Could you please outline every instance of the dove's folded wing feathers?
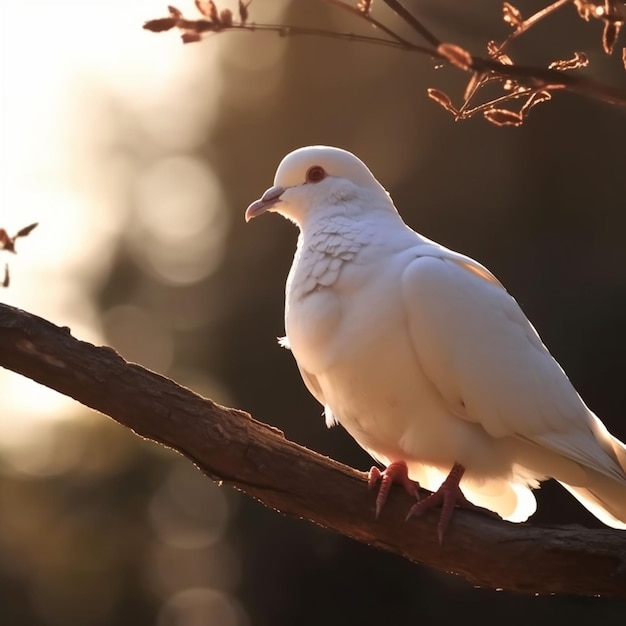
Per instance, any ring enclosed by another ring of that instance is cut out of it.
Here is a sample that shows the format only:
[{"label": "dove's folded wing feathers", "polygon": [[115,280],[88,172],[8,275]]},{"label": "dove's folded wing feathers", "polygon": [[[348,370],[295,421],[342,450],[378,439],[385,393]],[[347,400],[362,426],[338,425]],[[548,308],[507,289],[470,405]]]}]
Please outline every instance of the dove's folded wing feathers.
[{"label": "dove's folded wing feathers", "polygon": [[[425,373],[460,418],[480,423],[490,435],[497,438],[513,436],[549,449],[571,460],[618,480],[626,481],[626,476],[611,445],[612,438],[585,405],[558,364],[549,353],[515,301],[489,272],[474,261],[453,253],[448,258],[439,248],[434,256],[419,256],[403,272],[403,294],[409,330],[416,354]],[[559,478],[553,466],[538,471]],[[600,428],[610,439],[596,440]]]},{"label": "dove's folded wing feathers", "polygon": [[308,390],[324,408],[326,426],[330,428],[338,424],[336,417],[334,416],[330,407],[327,403],[320,385],[316,377],[305,370],[302,366],[298,365],[301,376]]}]

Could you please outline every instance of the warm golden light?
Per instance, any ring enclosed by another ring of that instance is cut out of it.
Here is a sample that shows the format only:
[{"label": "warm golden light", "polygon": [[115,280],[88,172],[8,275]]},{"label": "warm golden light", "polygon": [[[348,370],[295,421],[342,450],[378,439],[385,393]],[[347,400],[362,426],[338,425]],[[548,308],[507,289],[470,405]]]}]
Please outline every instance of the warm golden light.
[{"label": "warm golden light", "polygon": [[[219,61],[219,39],[210,55],[199,46],[182,46],[176,34],[157,37],[140,29],[143,19],[165,9],[157,0],[141,0],[132,3],[116,0],[100,6],[96,15],[90,3],[70,2],[11,3],[2,9],[5,23],[29,25],[26,38],[23,29],[4,28],[0,61],[2,96],[0,103],[1,144],[0,157],[0,226],[11,232],[31,222],[39,222],[39,228],[17,244],[19,254],[11,259],[11,287],[0,294],[4,301],[70,327],[77,337],[100,344],[106,340],[92,297],[92,285],[107,275],[115,250],[113,244],[127,225],[130,212],[137,210],[139,228],[129,234],[142,240],[137,248],[159,280],[187,284],[204,278],[219,262],[222,238],[227,224],[219,182],[206,166],[189,157],[168,155],[172,152],[186,150],[197,141],[219,94],[219,81],[198,85],[198,68],[201,64],[204,81]],[[75,415],[75,402],[2,370],[0,377],[3,410],[0,416],[1,446],[12,446],[37,435],[38,420],[65,419]],[[119,110],[139,118],[147,139],[137,147],[151,163],[145,168],[131,147],[121,145]],[[168,366],[167,348],[162,347],[155,364]],[[193,2],[182,2],[182,8],[192,10]],[[33,20],[33,3],[38,17]]]},{"label": "warm golden light", "polygon": [[[40,226],[16,244],[18,255],[0,259],[10,261],[11,285],[0,292],[3,301],[68,327],[77,338],[98,344],[109,343],[127,358],[166,375],[175,362],[175,330],[157,303],[144,302],[131,291],[126,302],[103,305],[98,290],[109,278],[121,245],[129,250],[137,267],[158,286],[184,288],[205,279],[219,266],[231,214],[215,172],[194,152],[206,140],[207,129],[217,114],[221,83],[221,49],[228,40],[216,37],[209,52],[205,46],[183,46],[176,33],[156,36],[141,29],[142,22],[167,8],[158,0],[115,0],[98,4],[63,0],[11,3],[3,7],[2,23],[29,27],[2,29],[0,64],[0,226],[11,234],[34,221]],[[147,497],[144,523],[153,529],[148,555],[154,595],[163,600],[159,624],[217,623],[235,626],[246,623],[245,613],[225,587],[234,587],[238,578],[238,555],[224,539],[232,508],[226,495],[187,462],[177,462],[169,452],[166,460],[174,467],[163,484]],[[17,483],[64,479],[69,483],[106,475],[105,458],[118,473],[125,468],[123,434],[106,426],[101,417],[91,419],[77,402],[6,370],[0,370],[0,470]],[[117,592],[110,585],[115,552],[64,554],[76,548],[75,509],[60,510],[57,531],[46,526],[45,508],[30,513],[24,495],[21,508],[5,520],[14,544],[25,551],[49,534],[49,542],[37,553],[56,556],[35,566],[29,580],[34,591],[30,603],[46,623],[76,623],[113,609]],[[85,562],[91,569],[78,603],[70,600],[73,586],[44,568],[55,567],[71,573]],[[182,307],[176,318],[184,326],[201,324],[190,307]],[[211,386],[208,376],[179,370],[178,377]],[[179,2],[180,8],[194,13],[193,1]],[[111,529],[106,541],[116,542],[115,529]],[[120,440],[106,443],[109,430]],[[127,448],[139,445],[133,437]]]}]

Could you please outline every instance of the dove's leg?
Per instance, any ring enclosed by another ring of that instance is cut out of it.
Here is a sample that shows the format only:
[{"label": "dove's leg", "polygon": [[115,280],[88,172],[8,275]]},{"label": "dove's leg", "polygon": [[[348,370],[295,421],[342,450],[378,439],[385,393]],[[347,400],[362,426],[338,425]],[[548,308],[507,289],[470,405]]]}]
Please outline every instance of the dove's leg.
[{"label": "dove's leg", "polygon": [[465,508],[475,509],[480,508],[468,501],[463,494],[459,485],[461,479],[465,471],[464,467],[458,463],[453,466],[448,476],[441,485],[438,490],[411,508],[407,516],[407,520],[412,516],[419,516],[425,511],[433,507],[440,505],[442,510],[438,526],[438,535],[440,544],[442,544],[444,535],[451,518],[455,506],[459,506]]},{"label": "dove's leg", "polygon": [[411,480],[408,475],[408,468],[404,460],[391,463],[382,473],[375,465],[370,470],[368,476],[368,485],[371,490],[379,481],[381,483],[376,500],[376,511],[375,516],[377,519],[387,499],[390,490],[393,483],[400,484],[409,494],[419,500],[419,484]]}]

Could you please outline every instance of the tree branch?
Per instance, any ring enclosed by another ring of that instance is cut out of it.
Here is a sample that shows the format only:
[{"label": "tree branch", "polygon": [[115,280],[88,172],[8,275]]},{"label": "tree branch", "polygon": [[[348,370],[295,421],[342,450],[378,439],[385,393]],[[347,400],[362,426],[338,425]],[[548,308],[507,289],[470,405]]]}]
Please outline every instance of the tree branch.
[{"label": "tree branch", "polygon": [[[586,66],[588,61],[576,63],[560,59],[552,62],[548,68],[519,65],[503,53],[508,44],[547,17],[575,0],[557,0],[524,20],[518,10],[507,2],[503,4],[504,20],[516,29],[501,44],[489,41],[490,58],[473,55],[455,44],[443,42],[398,0],[383,0],[384,4],[426,42],[428,46],[415,44],[401,36],[372,15],[372,1],[362,0],[355,3],[342,0],[323,0],[329,4],[368,24],[387,37],[372,36],[315,28],[250,22],[247,9],[239,15],[239,21],[235,20],[230,9],[218,13],[214,3],[197,4],[203,17],[199,19],[186,19],[180,10],[172,6],[168,6],[169,16],[146,21],[142,28],[154,32],[162,32],[178,28],[184,43],[199,42],[205,36],[229,31],[244,32],[268,31],[277,33],[281,36],[312,35],[385,46],[421,54],[455,66],[471,75],[465,89],[464,103],[457,110],[447,95],[437,89],[429,89],[429,95],[459,120],[471,117],[478,112],[483,112],[487,120],[497,125],[521,125],[530,111],[536,104],[550,100],[545,94],[554,91],[568,91],[619,106],[626,107],[626,92],[623,88],[609,85],[566,71]],[[612,52],[623,21],[622,10],[615,0],[607,0],[598,14],[592,0],[578,0],[576,4],[580,15],[587,21],[592,17],[605,21],[603,48],[608,55]],[[470,106],[470,102],[484,85],[496,81],[502,83],[506,92],[503,97],[489,101],[477,106]],[[523,98],[525,94],[527,100],[519,112],[495,109],[495,104]],[[527,91],[512,94],[508,85],[512,80],[527,87]],[[626,68],[626,47],[623,53],[624,63]]]},{"label": "tree branch", "polygon": [[405,523],[403,518],[412,501],[396,487],[380,520],[374,520],[374,495],[367,492],[365,475],[286,440],[280,431],[252,419],[246,412],[217,405],[164,377],[126,361],[110,347],[97,347],[72,337],[68,328],[61,328],[31,314],[0,303],[0,365],[54,389],[110,417],[144,437],[175,449],[198,465],[208,476],[231,486],[288,515],[305,518],[321,526],[438,569],[462,575],[476,585],[535,593],[567,593],[626,597],[626,533],[609,529],[591,530],[575,526],[539,526],[511,524],[469,511],[457,510],[442,548],[437,541],[437,511]]}]

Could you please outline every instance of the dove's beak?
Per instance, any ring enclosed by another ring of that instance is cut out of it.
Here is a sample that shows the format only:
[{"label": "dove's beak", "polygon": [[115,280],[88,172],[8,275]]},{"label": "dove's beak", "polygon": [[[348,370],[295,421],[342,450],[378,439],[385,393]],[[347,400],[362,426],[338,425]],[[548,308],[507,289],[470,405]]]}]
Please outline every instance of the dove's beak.
[{"label": "dove's beak", "polygon": [[245,219],[247,223],[252,219],[264,213],[280,201],[280,197],[284,193],[285,189],[284,187],[274,186],[266,190],[260,199],[249,205],[245,213]]}]

